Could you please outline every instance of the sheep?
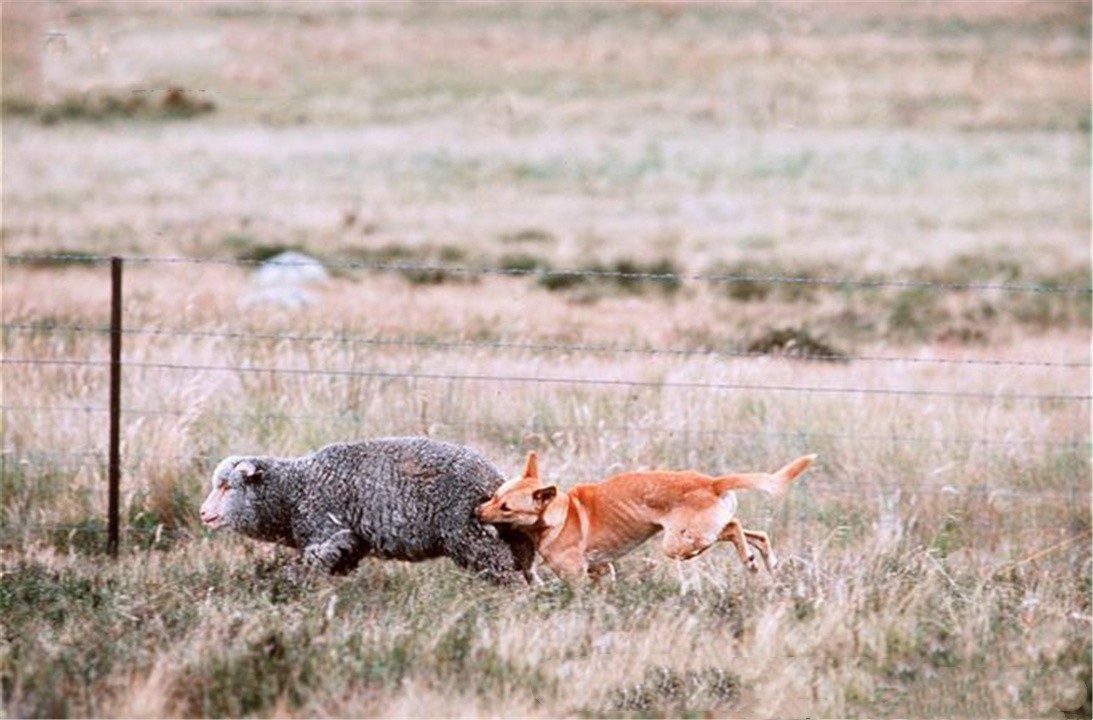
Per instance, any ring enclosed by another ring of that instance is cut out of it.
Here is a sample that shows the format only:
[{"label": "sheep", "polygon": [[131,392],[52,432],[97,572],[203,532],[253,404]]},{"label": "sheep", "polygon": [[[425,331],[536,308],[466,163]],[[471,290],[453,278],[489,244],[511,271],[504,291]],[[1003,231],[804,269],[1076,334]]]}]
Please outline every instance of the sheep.
[{"label": "sheep", "polygon": [[446,556],[460,566],[497,583],[528,582],[535,550],[524,535],[511,532],[498,533],[478,522],[473,511],[505,481],[500,471],[482,455],[468,447],[421,437],[390,437],[352,443],[333,443],[303,457],[231,456],[221,461],[213,471],[211,492],[200,507],[201,521],[211,529],[227,527],[250,538],[302,550],[303,564],[336,575],[349,573],[367,556],[414,561]]}]

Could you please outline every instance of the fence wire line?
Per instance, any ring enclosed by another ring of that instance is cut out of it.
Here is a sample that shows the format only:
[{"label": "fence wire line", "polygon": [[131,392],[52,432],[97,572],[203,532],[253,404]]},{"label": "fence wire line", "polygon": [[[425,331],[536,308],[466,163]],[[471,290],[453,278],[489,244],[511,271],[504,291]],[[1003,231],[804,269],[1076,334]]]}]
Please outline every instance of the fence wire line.
[{"label": "fence wire line", "polygon": [[[615,354],[685,357],[778,358],[847,362],[852,361],[924,364],[1003,366],[1075,369],[1092,367],[1090,361],[1063,362],[1001,359],[926,358],[920,357],[841,354],[837,355],[809,354],[802,356],[741,350],[662,348],[645,348],[630,346],[586,344],[493,342],[466,340],[434,340],[412,337],[368,337],[342,334],[326,335],[189,330],[168,328],[122,328],[122,335],[135,335],[243,340],[264,340],[309,343],[334,343],[368,345],[383,347],[419,347],[443,349],[472,349]],[[33,332],[70,332],[109,335],[112,331],[110,327],[24,323],[2,323],[0,329]]]},{"label": "fence wire line", "polygon": [[[899,390],[894,389],[816,386],[770,385],[684,381],[607,380],[577,377],[547,377],[419,372],[403,372],[372,370],[316,370],[305,368],[283,368],[252,366],[230,366],[137,362],[124,362],[125,368],[164,370],[331,377],[370,378],[393,380],[411,380],[516,383],[531,384],[675,389],[738,390],[832,394],[853,394],[913,397],[934,397],[1002,401],[1066,401],[1089,402],[1093,396],[1085,395],[1002,393],[963,391]],[[110,361],[22,358],[0,358],[0,363],[12,365],[37,365],[83,367],[109,367]]]},{"label": "fence wire line", "polygon": [[[950,436],[940,437],[917,435],[840,433],[817,432],[804,429],[777,431],[732,431],[717,429],[698,428],[658,431],[658,435],[711,437],[776,438],[806,441],[815,439],[830,440],[850,440],[874,443],[901,443],[971,445],[1014,447],[1057,447],[1072,448],[1093,446],[1093,440],[1082,438],[1043,440],[1013,440],[995,439],[979,436]],[[297,414],[291,413],[236,413],[138,409],[121,410],[122,415],[145,417],[208,417],[220,419],[259,421],[263,422],[300,420],[357,423],[367,419],[365,415],[356,413]],[[525,435],[587,432],[600,433],[649,433],[652,429],[633,425],[588,425],[551,423],[519,427],[518,431]],[[108,409],[95,406],[62,406],[0,405],[1,412],[51,412],[97,414],[107,413]],[[444,428],[483,431],[511,430],[515,426],[499,423],[470,423],[436,420],[425,423],[429,429]],[[77,456],[98,455],[99,451],[34,451],[31,456]],[[175,454],[174,459],[184,459],[201,454]],[[1,455],[10,451],[0,451]]]},{"label": "fence wire line", "polygon": [[[54,535],[53,542],[59,542],[63,539],[57,535],[64,534],[64,541],[71,542],[80,537],[105,535],[109,530],[90,521],[85,523],[23,523],[19,525],[0,528],[0,542],[8,542],[22,538],[28,535],[39,536],[46,532]],[[155,527],[143,527],[131,524],[120,526],[123,536],[143,537],[157,543],[162,540],[175,541],[194,541],[210,536],[215,531],[203,529],[195,523],[169,527],[161,521]],[[859,491],[835,489],[824,494],[839,497],[861,498]],[[1067,539],[1048,550],[1072,544],[1084,538],[1088,533],[1083,533]],[[1027,528],[1053,530],[1058,527],[1043,525],[1028,525]],[[96,554],[94,549],[83,547],[83,553]],[[777,513],[773,511],[764,514],[772,517]],[[377,562],[385,562],[380,558],[371,558]],[[1005,564],[1000,569],[1006,569],[1010,564]]]},{"label": "fence wire line", "polygon": [[[1047,294],[1093,294],[1093,286],[1058,286],[1045,284],[946,282],[793,276],[683,273],[577,269],[464,267],[430,263],[392,263],[357,261],[320,261],[323,267],[335,269],[401,272],[442,273],[470,276],[528,276],[550,278],[598,278],[672,283],[684,281],[699,281],[717,284],[746,283],[808,285],[842,288],[881,288],[920,289]],[[218,257],[146,256],[120,256],[56,253],[52,254],[13,254],[1,256],[5,262],[30,264],[45,263],[101,264],[119,256],[123,262],[137,264],[207,264],[249,266],[260,266],[268,261]],[[286,261],[277,263],[275,267],[314,266],[314,262]]]},{"label": "fence wire line", "polygon": [[[834,481],[807,476],[795,483],[795,487],[802,488],[806,491],[841,491],[861,493],[863,488],[875,490],[879,494],[889,493],[906,495],[929,494],[957,495],[962,494],[994,494],[1000,497],[1060,497],[1093,496],[1093,487],[1064,489],[1030,490],[992,486],[980,483],[962,485],[953,483],[935,482],[923,482],[911,488],[898,487],[894,489],[867,479]],[[131,471],[140,467],[143,462],[171,459],[182,460],[195,460],[208,463],[210,472],[223,455],[204,452],[191,454],[171,453],[141,455],[126,462],[126,469]],[[39,463],[31,463],[26,459],[12,458],[9,451],[0,452],[0,463],[13,463],[25,466],[30,465],[41,468],[57,467]],[[93,451],[78,452],[66,451],[50,451],[50,454],[94,457],[105,465],[105,453]],[[65,464],[68,469],[88,467],[90,462]]]}]

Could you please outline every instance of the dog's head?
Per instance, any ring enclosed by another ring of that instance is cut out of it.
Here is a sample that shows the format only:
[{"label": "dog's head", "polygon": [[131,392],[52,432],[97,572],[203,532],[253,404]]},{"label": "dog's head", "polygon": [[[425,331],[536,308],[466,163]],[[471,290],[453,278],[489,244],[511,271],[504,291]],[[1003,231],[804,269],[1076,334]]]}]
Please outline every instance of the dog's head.
[{"label": "dog's head", "polygon": [[557,487],[553,485],[543,486],[539,478],[536,453],[533,451],[528,454],[526,465],[522,475],[501,485],[487,501],[476,508],[476,515],[481,522],[529,527],[539,523],[546,508],[557,495]]}]

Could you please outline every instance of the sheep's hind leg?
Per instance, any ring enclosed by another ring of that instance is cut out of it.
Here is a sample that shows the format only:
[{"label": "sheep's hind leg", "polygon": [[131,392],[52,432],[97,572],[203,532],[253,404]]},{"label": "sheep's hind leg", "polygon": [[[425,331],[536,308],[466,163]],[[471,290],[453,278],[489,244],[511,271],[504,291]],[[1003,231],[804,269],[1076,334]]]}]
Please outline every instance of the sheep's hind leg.
[{"label": "sheep's hind leg", "polygon": [[342,529],[321,542],[308,545],[303,552],[304,563],[309,566],[336,575],[345,574],[356,568],[365,553],[364,543],[359,536],[347,529]]}]

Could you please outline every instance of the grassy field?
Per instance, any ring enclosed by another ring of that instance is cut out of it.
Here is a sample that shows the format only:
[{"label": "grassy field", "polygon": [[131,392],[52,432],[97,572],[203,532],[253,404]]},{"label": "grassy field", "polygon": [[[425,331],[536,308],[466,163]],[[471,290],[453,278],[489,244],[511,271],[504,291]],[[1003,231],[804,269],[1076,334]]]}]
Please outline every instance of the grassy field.
[{"label": "grassy field", "polygon": [[[49,3],[28,25],[46,41],[23,43],[42,63],[23,93],[5,92],[3,126],[3,352],[0,544],[0,714],[6,716],[531,716],[1090,717],[1092,604],[1090,404],[1090,11],[1087,3],[437,3]],[[617,563],[617,579],[583,591],[554,580],[529,590],[489,587],[444,560],[416,565],[368,560],[348,578],[296,577],[289,552],[201,529],[196,512],[216,460],[234,453],[300,454],[340,439],[421,433],[474,445],[510,474],[536,448],[545,477],[566,486],[630,468],[772,469],[806,451],[821,458],[781,502],[741,496],[744,524],[769,531],[784,562],[774,575],[749,576],[726,547],[677,568],[652,543]],[[96,257],[125,254],[122,558],[104,555],[109,271]],[[241,305],[257,262],[285,248],[321,257],[332,274],[302,309]],[[4,3],[5,53],[21,50],[9,33],[13,4]]]}]

